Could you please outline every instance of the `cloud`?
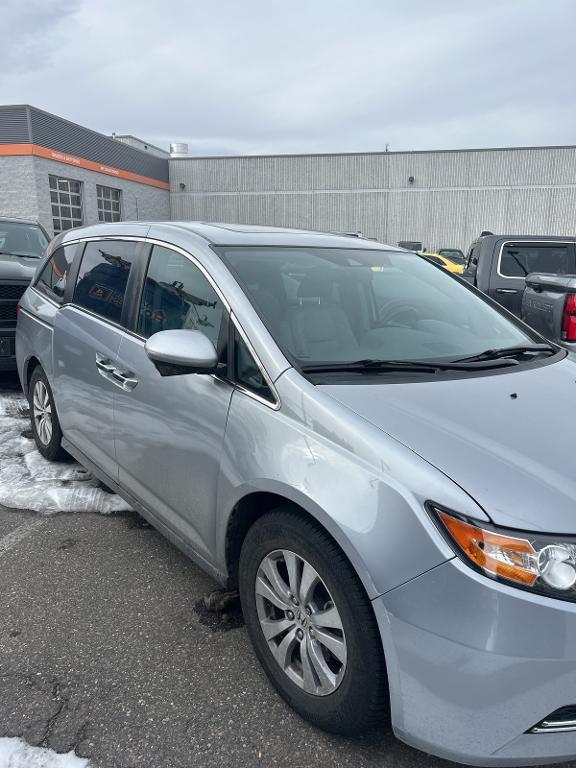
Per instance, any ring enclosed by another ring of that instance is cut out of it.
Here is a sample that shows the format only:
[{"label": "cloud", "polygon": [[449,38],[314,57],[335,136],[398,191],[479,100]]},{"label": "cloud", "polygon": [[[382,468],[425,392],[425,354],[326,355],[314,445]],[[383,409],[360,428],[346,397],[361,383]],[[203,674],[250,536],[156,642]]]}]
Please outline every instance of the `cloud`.
[{"label": "cloud", "polygon": [[51,0],[47,2],[39,0],[0,0],[0,17],[2,21],[2,42],[0,48],[0,69],[3,81],[7,83],[13,82],[17,90],[20,78],[27,73],[37,70],[44,72],[54,64],[50,54],[50,49],[55,50],[61,41],[59,30],[61,23],[72,15],[78,7],[80,0]]},{"label": "cloud", "polygon": [[573,35],[576,5],[570,0],[485,0],[481,3],[458,0],[293,0],[246,0],[242,3],[225,0],[174,0],[169,4],[148,0],[58,0],[18,3],[8,0],[9,48],[0,51],[0,92],[5,103],[31,103],[98,130],[132,133],[163,146],[174,140],[187,141],[196,154],[383,150],[387,142],[392,150],[560,143],[572,143],[576,108],[572,105]]}]

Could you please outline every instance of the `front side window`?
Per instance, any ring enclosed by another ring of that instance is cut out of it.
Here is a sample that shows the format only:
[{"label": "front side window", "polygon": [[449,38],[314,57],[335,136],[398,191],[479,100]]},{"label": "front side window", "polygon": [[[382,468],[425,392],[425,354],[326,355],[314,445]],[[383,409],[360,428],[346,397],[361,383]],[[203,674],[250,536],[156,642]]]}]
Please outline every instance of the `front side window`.
[{"label": "front side window", "polygon": [[508,277],[524,277],[533,272],[564,274],[569,274],[573,272],[573,260],[570,244],[506,243],[502,250],[499,270],[501,275]]},{"label": "front side window", "polygon": [[201,330],[217,348],[224,314],[224,307],[221,300],[208,280],[198,267],[189,259],[176,251],[160,246],[154,246],[152,252],[143,290],[139,313],[137,331],[146,338],[161,330],[182,329]]},{"label": "front side window", "polygon": [[0,221],[0,254],[5,254],[24,257],[41,258],[48,244],[48,240],[40,227],[33,224],[27,224],[19,222]]},{"label": "front side window", "polygon": [[49,175],[49,182],[54,233],[57,234],[62,231],[81,226],[83,222],[82,209],[82,184],[80,181]]},{"label": "front side window", "polygon": [[299,247],[222,247],[217,250],[232,269],[280,347],[300,366],[338,362],[345,363],[370,360],[415,361],[436,359],[448,362],[488,350],[534,343],[533,338],[479,296],[423,258],[415,258],[413,254],[387,250]]},{"label": "front side window", "polygon": [[96,185],[97,197],[98,219],[102,222],[116,222],[121,221],[121,190],[101,185]]},{"label": "front side window", "polygon": [[61,246],[54,252],[42,270],[36,283],[36,288],[46,294],[59,303],[63,303],[67,278],[77,250],[77,244]]},{"label": "front side window", "polygon": [[102,317],[119,324],[122,322],[122,314],[129,275],[136,256],[137,244],[132,242],[112,241],[107,240],[87,243],[81,262],[74,294],[74,303]]}]

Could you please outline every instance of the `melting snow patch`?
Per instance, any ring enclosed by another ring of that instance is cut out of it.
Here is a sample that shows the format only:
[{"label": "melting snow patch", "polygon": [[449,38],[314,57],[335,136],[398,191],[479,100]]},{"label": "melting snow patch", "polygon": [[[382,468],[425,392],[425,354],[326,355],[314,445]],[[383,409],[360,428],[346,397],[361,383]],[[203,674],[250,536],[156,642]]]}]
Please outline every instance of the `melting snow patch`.
[{"label": "melting snow patch", "polygon": [[37,452],[33,439],[26,436],[30,426],[27,403],[23,395],[14,393],[2,393],[0,397],[0,505],[11,508],[31,510],[44,514],[53,514],[59,512],[77,512],[88,511],[106,514],[130,510],[129,505],[117,495],[106,491],[100,482],[75,462],[48,462]]},{"label": "melting snow patch", "polygon": [[18,738],[0,738],[0,768],[85,768],[89,765],[88,760],[77,757],[73,751],[65,754],[58,754],[50,750],[37,747],[31,747]]}]

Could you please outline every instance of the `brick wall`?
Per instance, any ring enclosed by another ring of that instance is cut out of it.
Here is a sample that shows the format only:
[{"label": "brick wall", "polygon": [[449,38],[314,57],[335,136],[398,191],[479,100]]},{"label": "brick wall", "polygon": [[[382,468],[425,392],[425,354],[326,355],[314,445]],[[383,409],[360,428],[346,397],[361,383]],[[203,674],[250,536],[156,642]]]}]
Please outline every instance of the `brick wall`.
[{"label": "brick wall", "polygon": [[0,157],[0,216],[11,216],[39,220],[52,236],[53,229],[49,183],[49,174],[77,180],[82,182],[84,224],[98,223],[96,185],[100,184],[122,190],[122,220],[166,220],[170,219],[169,192],[152,186],[124,180],[40,158],[30,157]]},{"label": "brick wall", "polygon": [[[50,233],[53,233],[49,180],[48,175],[52,174],[82,182],[83,210],[84,224],[98,224],[98,216],[96,186],[99,184],[121,190],[122,221],[141,220],[166,220],[170,219],[169,192],[152,186],[129,181],[40,158],[34,158],[35,187],[38,198],[38,208],[40,221]],[[0,168],[5,159],[0,160]]]},{"label": "brick wall", "polygon": [[0,162],[0,216],[10,216],[38,220],[39,216],[34,159],[30,157],[1,157]]}]

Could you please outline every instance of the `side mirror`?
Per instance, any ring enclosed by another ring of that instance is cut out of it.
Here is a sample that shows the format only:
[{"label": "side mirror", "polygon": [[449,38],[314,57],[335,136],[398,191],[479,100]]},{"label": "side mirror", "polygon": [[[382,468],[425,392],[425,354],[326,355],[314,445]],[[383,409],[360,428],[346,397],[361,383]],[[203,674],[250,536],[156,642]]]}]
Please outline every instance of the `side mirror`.
[{"label": "side mirror", "polygon": [[216,371],[218,361],[216,352],[213,344],[200,330],[165,330],[154,334],[145,342],[145,352],[163,376],[171,375],[197,373],[202,374],[210,374]]}]

